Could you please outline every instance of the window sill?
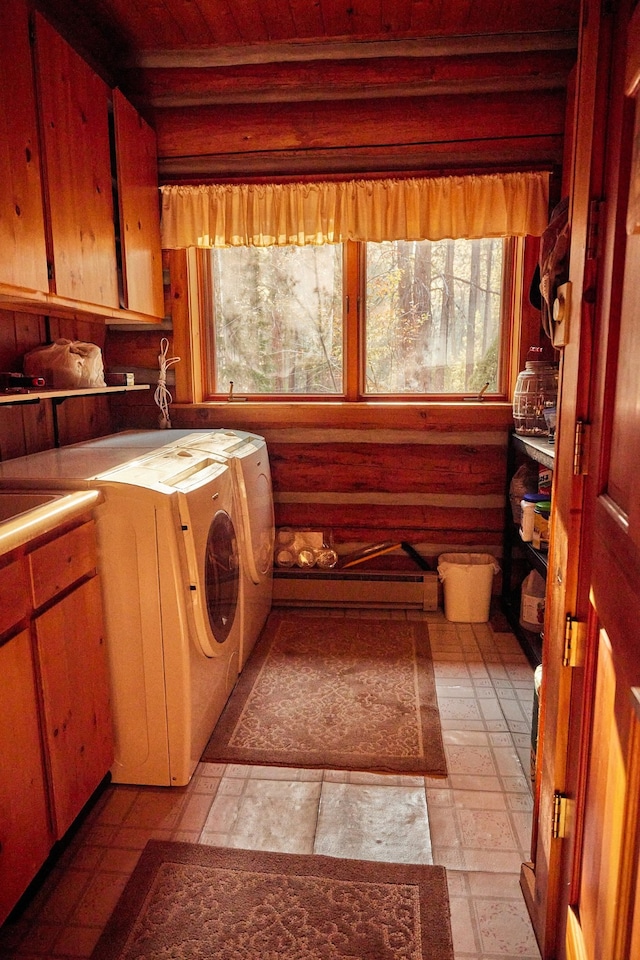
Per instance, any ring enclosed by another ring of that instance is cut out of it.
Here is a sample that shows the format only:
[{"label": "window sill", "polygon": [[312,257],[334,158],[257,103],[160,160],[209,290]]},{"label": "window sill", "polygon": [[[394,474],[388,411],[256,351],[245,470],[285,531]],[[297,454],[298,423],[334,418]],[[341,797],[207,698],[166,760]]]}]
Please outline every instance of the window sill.
[{"label": "window sill", "polygon": [[171,406],[173,426],[230,426],[255,432],[260,428],[291,426],[295,427],[366,428],[383,428],[393,430],[416,430],[435,429],[450,430],[470,428],[477,430],[513,430],[512,404],[508,401],[383,401],[368,402],[326,401],[296,401],[282,402],[233,400],[196,403],[175,403]]}]

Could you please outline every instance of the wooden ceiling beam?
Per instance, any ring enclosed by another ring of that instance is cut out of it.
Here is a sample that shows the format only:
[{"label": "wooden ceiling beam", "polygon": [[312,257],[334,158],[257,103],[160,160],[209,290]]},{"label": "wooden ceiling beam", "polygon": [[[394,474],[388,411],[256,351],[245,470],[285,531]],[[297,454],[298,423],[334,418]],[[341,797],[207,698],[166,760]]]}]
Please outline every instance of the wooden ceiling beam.
[{"label": "wooden ceiling beam", "polygon": [[159,162],[160,183],[193,183],[274,179],[288,180],[322,176],[328,178],[368,175],[390,176],[401,173],[405,175],[440,175],[487,171],[541,168],[559,169],[562,162],[563,137],[559,135],[532,137],[491,138],[481,140],[461,140],[453,142],[399,144],[395,145],[286,150],[260,150],[239,154],[225,153],[161,158]]},{"label": "wooden ceiling beam", "polygon": [[469,140],[562,134],[564,129],[565,101],[564,92],[543,91],[501,94],[350,101],[275,104],[266,109],[260,104],[246,104],[241,111],[233,105],[157,110],[154,115],[159,157],[222,153],[248,153],[257,149],[348,148],[374,144],[383,145]]},{"label": "wooden ceiling beam", "polygon": [[258,64],[226,68],[154,69],[135,71],[122,79],[131,93],[148,107],[171,108],[220,104],[355,99],[402,96],[423,96],[553,89],[564,88],[576,57],[571,49],[550,52],[421,59],[393,59],[354,61],[315,61],[302,63]]},{"label": "wooden ceiling beam", "polygon": [[489,34],[466,36],[411,38],[373,41],[332,41],[322,42],[298,40],[294,41],[215,46],[211,45],[186,48],[141,50],[120,62],[120,68],[163,69],[225,67],[250,64],[296,62],[324,60],[351,60],[393,58],[466,56],[477,54],[523,53],[528,51],[577,50],[577,32],[557,30],[503,34]]}]

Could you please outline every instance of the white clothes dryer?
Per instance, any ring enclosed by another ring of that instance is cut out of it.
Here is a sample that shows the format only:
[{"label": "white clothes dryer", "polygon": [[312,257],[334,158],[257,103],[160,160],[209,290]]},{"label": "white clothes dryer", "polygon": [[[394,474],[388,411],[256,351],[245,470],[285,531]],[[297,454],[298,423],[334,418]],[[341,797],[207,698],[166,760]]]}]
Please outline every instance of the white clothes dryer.
[{"label": "white clothes dryer", "polygon": [[271,474],[266,441],[258,435],[234,430],[215,430],[206,432],[197,432],[178,440],[178,445],[191,450],[195,449],[227,458],[234,472],[238,494],[238,504],[241,521],[240,527],[243,592],[242,619],[242,637],[240,663],[242,669],[256,642],[271,610],[273,589],[274,512]]},{"label": "white clothes dryer", "polygon": [[105,636],[110,670],[116,758],[112,770],[115,783],[185,785],[189,780],[238,676],[240,659],[242,580],[233,472],[224,459],[196,450],[169,448],[131,458],[131,447],[124,459],[121,448],[99,451],[74,447],[45,452],[0,463],[0,487],[39,489],[101,489],[105,500],[95,510],[105,617]]}]

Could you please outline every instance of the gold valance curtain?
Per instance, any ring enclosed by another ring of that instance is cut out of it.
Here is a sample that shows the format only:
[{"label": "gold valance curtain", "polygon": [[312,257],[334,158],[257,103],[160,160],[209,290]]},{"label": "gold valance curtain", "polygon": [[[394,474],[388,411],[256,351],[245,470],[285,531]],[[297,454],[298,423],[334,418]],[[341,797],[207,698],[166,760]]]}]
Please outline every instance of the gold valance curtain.
[{"label": "gold valance curtain", "polygon": [[231,184],[162,187],[162,236],[164,248],[293,245],[335,243],[347,240],[381,241],[542,235],[548,221],[548,172],[534,172],[451,177],[258,184]]}]

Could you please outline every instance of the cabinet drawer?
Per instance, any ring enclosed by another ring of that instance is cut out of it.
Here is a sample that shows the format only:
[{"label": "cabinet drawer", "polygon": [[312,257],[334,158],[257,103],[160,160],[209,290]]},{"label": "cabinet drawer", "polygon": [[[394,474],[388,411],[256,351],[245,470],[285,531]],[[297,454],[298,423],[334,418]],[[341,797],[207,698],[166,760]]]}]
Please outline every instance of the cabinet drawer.
[{"label": "cabinet drawer", "polygon": [[36,609],[52,598],[95,569],[96,561],[94,526],[93,521],[89,521],[54,540],[36,549],[29,557],[33,603]]},{"label": "cabinet drawer", "polygon": [[30,603],[26,572],[21,559],[10,563],[0,569],[0,634],[4,633],[21,621],[30,611]]}]

